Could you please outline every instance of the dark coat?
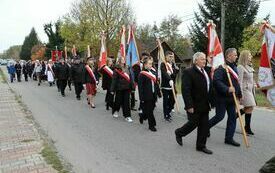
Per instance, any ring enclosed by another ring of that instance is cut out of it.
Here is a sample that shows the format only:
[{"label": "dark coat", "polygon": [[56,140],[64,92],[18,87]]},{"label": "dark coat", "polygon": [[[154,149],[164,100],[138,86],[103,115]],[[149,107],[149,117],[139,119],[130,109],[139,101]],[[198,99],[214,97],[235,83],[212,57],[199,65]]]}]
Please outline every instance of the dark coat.
[{"label": "dark coat", "polygon": [[[158,83],[154,83],[154,93],[152,90],[152,83],[151,79],[145,76],[146,75],[139,74],[138,81],[139,95],[140,101],[145,101],[154,100],[156,103],[157,97],[157,96],[161,97],[161,95]],[[147,71],[149,70],[145,70],[143,71]]]},{"label": "dark coat", "polygon": [[[105,90],[110,90],[112,82],[112,77],[105,72],[105,71],[101,69],[100,72],[102,75],[102,89]],[[111,70],[114,70],[112,69],[114,68],[110,67]]]},{"label": "dark coat", "polygon": [[[117,70],[114,70],[111,86],[110,91],[113,92],[120,90],[128,90],[130,91],[134,89],[133,83],[131,82],[129,82],[118,74],[116,71]],[[129,76],[131,81],[133,81],[133,80],[130,74],[129,75],[129,71],[126,71],[126,72]],[[116,67],[114,68],[120,71],[121,71],[123,70],[119,67]]]},{"label": "dark coat", "polygon": [[71,67],[70,71],[71,79],[73,82],[80,83],[84,83],[85,73],[86,70],[84,64],[80,63],[78,64],[73,64]]},{"label": "dark coat", "polygon": [[22,69],[23,73],[24,74],[28,74],[29,72],[28,65],[26,64],[23,65],[23,71]]},{"label": "dark coat", "polygon": [[172,65],[173,72],[170,76],[167,72],[167,70],[166,65],[163,63],[162,62],[160,67],[161,69],[161,87],[164,88],[171,88],[170,84],[169,83],[170,80],[175,80],[176,78],[176,74],[179,72],[175,70],[174,70]]},{"label": "dark coat", "polygon": [[195,65],[184,70],[182,78],[182,94],[185,105],[185,109],[188,110],[186,109],[194,108],[195,113],[196,112],[206,112],[210,111],[211,107],[210,108],[211,103],[212,91],[212,83],[209,73],[208,75],[210,82],[209,92],[207,89],[207,81],[204,75]]},{"label": "dark coat", "polygon": [[16,72],[21,72],[22,68],[22,66],[18,63],[16,63],[15,66]]},{"label": "dark coat", "polygon": [[95,70],[94,68],[93,72],[95,76],[96,80],[97,81],[94,81],[85,67],[84,65],[85,70],[84,75],[84,83],[86,83],[97,84],[97,83],[99,79],[99,75],[96,68]]},{"label": "dark coat", "polygon": [[140,64],[136,64],[132,67],[134,75],[134,80],[137,84],[138,83],[139,75],[142,70],[141,69],[141,64],[139,63]]},{"label": "dark coat", "polygon": [[[215,90],[216,102],[225,103],[234,103],[233,94],[228,92],[229,90],[229,83],[226,70],[222,67],[224,66],[221,66],[216,69],[214,73],[213,82]],[[237,98],[241,98],[242,96],[242,95],[239,83],[232,75],[230,75],[231,77],[232,83],[235,89],[236,94]],[[236,65],[231,63],[226,63],[234,70],[237,74],[237,69]]]},{"label": "dark coat", "polygon": [[70,74],[69,67],[66,63],[62,64],[60,63],[57,67],[56,65],[55,71],[55,75],[56,75],[58,80],[68,80]]}]

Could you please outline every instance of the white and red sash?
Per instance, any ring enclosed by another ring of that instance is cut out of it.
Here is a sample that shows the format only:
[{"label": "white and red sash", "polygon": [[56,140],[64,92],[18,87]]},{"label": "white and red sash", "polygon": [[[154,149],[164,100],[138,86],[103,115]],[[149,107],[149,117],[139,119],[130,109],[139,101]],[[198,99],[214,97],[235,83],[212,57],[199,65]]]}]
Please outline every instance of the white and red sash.
[{"label": "white and red sash", "polygon": [[85,67],[89,74],[92,79],[92,81],[93,79],[96,84],[96,78],[93,71],[90,67],[89,65],[85,65]]},{"label": "white and red sash", "polygon": [[153,67],[151,67],[151,70],[155,72],[156,72],[156,69]]},{"label": "white and red sash", "polygon": [[130,77],[127,73],[117,69],[114,70],[123,78],[128,82],[130,83],[131,81],[130,82]]},{"label": "white and red sash", "polygon": [[145,76],[149,78],[150,80],[151,78],[151,82],[152,80],[155,84],[157,81],[157,79],[155,75],[147,71],[142,71],[140,74]]},{"label": "white and red sash", "polygon": [[168,71],[171,73],[169,74],[173,74],[173,72],[172,65],[168,63],[166,63],[167,72]]},{"label": "white and red sash", "polygon": [[237,73],[229,66],[227,66],[229,72],[233,77],[235,80],[239,81],[239,78]]},{"label": "white and red sash", "polygon": [[102,68],[112,79],[113,74],[113,70],[109,67],[106,65]]}]

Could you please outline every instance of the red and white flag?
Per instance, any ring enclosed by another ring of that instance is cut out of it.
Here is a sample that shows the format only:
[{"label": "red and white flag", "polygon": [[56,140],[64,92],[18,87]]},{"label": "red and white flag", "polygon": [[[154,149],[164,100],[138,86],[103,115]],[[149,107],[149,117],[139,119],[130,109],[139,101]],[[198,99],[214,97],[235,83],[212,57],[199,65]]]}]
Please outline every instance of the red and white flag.
[{"label": "red and white flag", "polygon": [[262,32],[264,33],[264,37],[263,39],[261,56],[258,77],[258,84],[260,88],[268,88],[267,93],[267,97],[273,106],[275,106],[275,82],[274,78],[275,72],[273,71],[272,73],[272,68],[274,68],[275,66],[272,67],[272,61],[274,64],[275,60],[275,33],[272,32],[269,28],[265,27],[267,25],[265,24],[264,24]]},{"label": "red and white flag", "polygon": [[120,51],[120,56],[124,58],[125,61],[126,53],[126,35],[125,37],[126,29],[124,25],[123,24],[121,32],[121,36]]},{"label": "red and white flag", "polygon": [[219,40],[217,33],[215,29],[215,24],[211,21],[207,24],[208,32],[208,56],[212,57],[212,63],[211,63],[213,68],[216,68],[221,65],[225,64],[225,62],[222,47]]},{"label": "red and white flag", "polygon": [[101,48],[99,60],[99,68],[97,69],[101,69],[105,64],[106,66],[107,56],[106,43],[105,39],[106,41],[106,38],[104,34],[102,34],[101,37]]}]

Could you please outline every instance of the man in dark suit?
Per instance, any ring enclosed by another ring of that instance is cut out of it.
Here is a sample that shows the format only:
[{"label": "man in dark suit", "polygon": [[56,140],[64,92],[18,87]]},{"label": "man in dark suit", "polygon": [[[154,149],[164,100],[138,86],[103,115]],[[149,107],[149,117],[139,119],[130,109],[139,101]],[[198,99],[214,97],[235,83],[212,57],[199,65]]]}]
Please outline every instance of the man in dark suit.
[{"label": "man in dark suit", "polygon": [[182,146],[182,137],[187,135],[193,131],[198,126],[197,132],[197,136],[196,149],[207,154],[212,154],[212,151],[206,148],[206,143],[208,130],[209,111],[211,110],[210,103],[211,92],[212,88],[211,83],[211,79],[207,73],[204,69],[206,62],[206,58],[205,54],[201,52],[196,52],[193,57],[193,66],[185,70],[183,74],[182,83],[182,93],[188,118],[188,122],[181,127],[175,130],[176,140],[178,144]]},{"label": "man in dark suit", "polygon": [[236,127],[236,116],[235,103],[233,98],[233,94],[235,92],[237,99],[240,99],[242,96],[239,83],[238,81],[237,68],[235,62],[237,58],[237,50],[234,48],[228,48],[225,53],[226,60],[226,64],[228,67],[230,72],[230,76],[232,81],[233,86],[231,87],[228,80],[227,73],[224,67],[222,66],[215,70],[213,81],[214,89],[215,87],[216,105],[215,103],[216,111],[216,115],[209,120],[209,129],[216,125],[218,123],[223,120],[224,116],[227,111],[228,116],[226,129],[225,140],[225,144],[233,145],[234,146],[238,147],[241,145],[233,139]]},{"label": "man in dark suit", "polygon": [[57,77],[58,83],[61,93],[62,96],[65,97],[65,89],[67,85],[67,81],[69,77],[69,67],[65,62],[64,58],[61,58],[60,63],[57,67],[55,73]]}]

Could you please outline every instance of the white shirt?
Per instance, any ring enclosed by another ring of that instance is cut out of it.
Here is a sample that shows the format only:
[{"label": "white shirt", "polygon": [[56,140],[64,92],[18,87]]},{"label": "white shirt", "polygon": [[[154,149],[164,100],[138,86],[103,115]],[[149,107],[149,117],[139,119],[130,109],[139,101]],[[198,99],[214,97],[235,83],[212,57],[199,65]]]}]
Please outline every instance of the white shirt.
[{"label": "white shirt", "polygon": [[[199,71],[203,73],[205,78],[206,78],[206,81],[207,81],[207,91],[209,92],[209,89],[210,89],[210,80],[208,75],[204,69],[204,68],[200,68],[200,67],[196,66],[198,68]],[[202,71],[203,71],[203,72]]]}]

